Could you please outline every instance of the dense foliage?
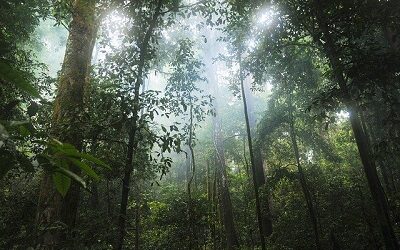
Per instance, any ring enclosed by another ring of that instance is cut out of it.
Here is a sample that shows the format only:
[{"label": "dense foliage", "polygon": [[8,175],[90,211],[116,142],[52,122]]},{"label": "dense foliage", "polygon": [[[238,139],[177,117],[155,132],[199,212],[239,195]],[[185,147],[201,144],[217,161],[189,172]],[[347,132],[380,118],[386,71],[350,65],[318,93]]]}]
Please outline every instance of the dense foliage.
[{"label": "dense foliage", "polygon": [[2,0],[0,4],[0,249],[399,249],[400,227],[400,2],[396,0],[330,0],[258,0],[254,1],[236,0],[150,0],[146,1],[88,0]]}]

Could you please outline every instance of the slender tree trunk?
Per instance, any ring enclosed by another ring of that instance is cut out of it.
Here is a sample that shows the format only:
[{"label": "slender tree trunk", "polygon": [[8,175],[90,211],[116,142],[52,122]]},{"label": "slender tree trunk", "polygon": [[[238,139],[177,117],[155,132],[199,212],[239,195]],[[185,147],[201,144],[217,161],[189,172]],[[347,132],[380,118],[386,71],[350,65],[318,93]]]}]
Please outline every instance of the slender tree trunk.
[{"label": "slender tree trunk", "polygon": [[189,177],[187,185],[188,202],[187,209],[187,213],[189,229],[189,249],[193,248],[194,229],[193,222],[193,216],[192,191],[191,189],[192,183],[194,179],[196,166],[195,163],[193,144],[193,105],[194,104],[190,103],[189,114],[190,119],[189,128],[189,134],[188,145],[190,153],[190,159],[191,159],[189,167],[188,166]]},{"label": "slender tree trunk", "polygon": [[248,161],[246,154],[247,154],[246,151],[246,141],[247,139],[244,135],[243,138],[243,160],[244,164],[247,177],[250,177],[250,173]]},{"label": "slender tree trunk", "polygon": [[379,249],[379,245],[376,243],[380,242],[376,239],[374,231],[374,227],[369,218],[366,211],[365,200],[362,190],[360,186],[358,186],[357,189],[359,195],[360,201],[360,205],[363,217],[367,226],[369,235],[368,239],[368,241],[371,246],[372,244],[375,249]]},{"label": "slender tree trunk", "polygon": [[[213,190],[213,212],[215,220],[214,220],[212,228],[213,248],[215,249],[219,248],[218,243],[219,234],[217,234],[217,228],[219,228],[219,224],[217,225],[216,221],[221,221],[224,228],[226,240],[226,249],[235,249],[239,248],[239,242],[235,226],[233,215],[233,211],[229,188],[228,180],[226,170],[226,166],[222,134],[222,126],[219,115],[218,99],[214,99],[214,107],[217,113],[215,117],[213,117],[213,140],[215,149],[216,163]],[[210,84],[214,86],[214,96],[218,97],[218,80],[216,74],[215,66],[213,66],[213,58],[212,58],[219,49],[216,39],[215,32],[211,30],[208,34],[208,40],[209,52],[205,57],[206,65],[210,65],[206,72]]]},{"label": "slender tree trunk", "polygon": [[371,158],[372,154],[372,150],[368,145],[368,138],[362,128],[362,125],[358,114],[357,105],[352,99],[347,85],[347,81],[344,76],[344,72],[343,67],[338,57],[339,53],[329,31],[329,27],[325,20],[320,0],[315,0],[316,6],[316,19],[319,24],[319,28],[323,35],[324,43],[319,42],[321,37],[314,37],[316,42],[321,45],[332,67],[334,76],[340,88],[345,94],[345,104],[350,114],[350,121],[360,156],[374,203],[378,218],[378,222],[380,226],[386,248],[387,249],[399,249],[399,245],[394,232],[389,212],[389,207],[387,202],[385,193],[380,182],[374,160]]},{"label": "slender tree trunk", "polygon": [[106,184],[106,189],[107,205],[107,215],[110,220],[112,216],[111,215],[111,198],[110,196],[109,177],[107,177]]},{"label": "slender tree trunk", "polygon": [[206,164],[207,169],[206,176],[206,183],[207,195],[207,199],[210,203],[211,200],[212,194],[212,189],[210,173],[210,161],[211,160],[207,159]]},{"label": "slender tree trunk", "polygon": [[217,116],[213,118],[214,141],[217,163],[216,175],[218,191],[218,196],[220,208],[220,213],[222,217],[222,223],[224,227],[227,243],[227,249],[236,249],[239,247],[239,243],[233,217],[232,203],[231,201],[226,170],[226,167],[224,151],[221,133],[221,124],[218,120],[218,104],[215,102],[214,104],[216,108],[217,112]]},{"label": "slender tree trunk", "polygon": [[330,242],[333,250],[340,250],[341,248],[339,243],[337,239],[333,230],[334,229],[332,229],[329,234]]},{"label": "slender tree trunk", "polygon": [[[257,143],[254,143],[253,146],[254,159],[255,169],[255,177],[256,188],[260,190],[260,201],[262,217],[263,229],[266,238],[272,234],[272,222],[269,202],[270,198],[268,194],[266,189],[266,179],[264,171],[264,164],[261,149],[261,147],[257,146]],[[251,91],[251,83],[247,77],[244,81],[244,92],[246,96],[247,106],[247,110],[249,117],[249,122],[252,138],[256,138],[256,134],[257,120],[255,115],[254,106],[254,97]]]},{"label": "slender tree trunk", "polygon": [[308,209],[313,228],[315,239],[316,249],[322,249],[321,245],[320,240],[318,225],[318,221],[316,211],[312,201],[310,190],[308,186],[304,171],[301,164],[300,159],[300,155],[298,147],[294,122],[293,110],[294,108],[291,97],[292,93],[289,93],[289,108],[290,130],[290,135],[292,143],[293,150],[295,157],[296,163],[298,170],[299,178],[303,193],[306,201],[307,209]]},{"label": "slender tree trunk", "polygon": [[208,222],[208,230],[206,246],[205,248],[207,249],[208,245],[212,238],[212,233],[211,235],[212,229],[212,205],[213,207],[212,198],[212,189],[210,173],[210,164],[209,159],[207,159],[206,166],[207,167],[206,172],[206,185],[207,199],[208,203],[207,210],[208,216],[207,214]]},{"label": "slender tree trunk", "polygon": [[217,186],[219,190],[218,195],[220,207],[220,211],[222,218],[222,220],[225,231],[227,243],[227,249],[236,249],[239,247],[239,243],[236,230],[235,225],[233,218],[233,212],[229,189],[228,184],[226,169],[224,154],[222,150],[223,150],[220,145],[217,150],[218,158],[218,167]]},{"label": "slender tree trunk", "polygon": [[240,51],[238,56],[239,62],[239,67],[240,81],[244,111],[245,117],[246,127],[248,142],[250,157],[250,165],[251,165],[253,181],[255,197],[256,205],[256,214],[257,216],[260,235],[261,244],[261,248],[264,250],[266,249],[265,242],[265,238],[263,218],[261,210],[261,206],[258,186],[256,178],[257,172],[255,165],[255,158],[253,150],[253,145],[250,126],[249,119],[248,109],[246,100],[246,96],[244,88],[244,78],[242,70],[241,53]]},{"label": "slender tree trunk", "polygon": [[[216,228],[217,214],[216,216],[217,204],[216,200],[217,194],[217,174],[218,170],[216,168],[214,171],[214,175],[212,189],[212,202],[211,211],[212,217],[211,236],[213,244],[213,249],[216,249],[216,244],[217,240],[216,237]],[[217,160],[214,162],[217,163]]]},{"label": "slender tree trunk", "polygon": [[140,192],[139,183],[136,183],[136,191],[137,195],[136,197],[135,212],[135,250],[139,250],[140,248],[140,201],[140,195],[139,197]]},{"label": "slender tree trunk", "polygon": [[[69,35],[63,64],[61,72],[53,114],[52,132],[51,133],[53,137],[63,142],[71,144],[81,151],[83,140],[82,127],[85,123],[82,119],[82,115],[84,108],[85,91],[88,87],[89,83],[89,74],[90,62],[94,45],[93,41],[96,36],[95,5],[95,1],[91,0],[76,0],[73,5],[72,20],[69,26]],[[37,240],[42,249],[53,249],[65,246],[68,234],[75,226],[80,193],[80,189],[79,184],[73,181],[69,190],[64,198],[54,188],[52,177],[52,173],[45,171],[41,187],[38,204],[38,209],[36,219],[36,225],[39,235]],[[79,174],[79,170],[70,165],[72,171]]]},{"label": "slender tree trunk", "polygon": [[[98,209],[99,205],[99,199],[98,186],[96,182],[94,181],[93,181],[90,183],[91,187],[91,192],[92,192],[90,196],[90,205],[92,209]],[[97,144],[97,139],[101,132],[100,131],[96,131],[92,138],[91,142],[90,153],[93,154],[94,154],[97,148],[98,142]]]},{"label": "slender tree trunk", "polygon": [[124,238],[126,231],[126,223],[127,207],[129,196],[131,174],[133,170],[133,154],[138,144],[138,140],[136,139],[136,135],[138,128],[139,102],[140,88],[143,84],[144,70],[148,52],[148,48],[150,44],[150,40],[161,14],[162,0],[159,0],[154,13],[152,19],[146,32],[144,38],[139,47],[140,49],[140,54],[137,77],[134,87],[134,95],[132,117],[131,124],[129,130],[129,138],[127,148],[127,156],[125,164],[123,181],[122,184],[122,192],[120,210],[118,224],[118,233],[119,233],[116,244],[116,249],[120,250],[123,248]]}]

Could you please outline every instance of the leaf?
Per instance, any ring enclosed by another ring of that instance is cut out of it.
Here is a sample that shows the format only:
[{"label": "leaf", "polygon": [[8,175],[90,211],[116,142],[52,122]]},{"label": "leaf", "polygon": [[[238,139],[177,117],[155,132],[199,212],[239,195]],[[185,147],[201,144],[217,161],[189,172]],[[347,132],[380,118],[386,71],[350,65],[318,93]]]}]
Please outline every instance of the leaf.
[{"label": "leaf", "polygon": [[9,136],[8,132],[4,126],[0,123],[0,140],[3,140],[8,138]]},{"label": "leaf", "polygon": [[74,158],[69,158],[70,161],[75,165],[83,170],[87,175],[91,177],[97,181],[100,180],[100,176],[89,166],[83,162]]},{"label": "leaf", "polygon": [[65,175],[68,177],[69,177],[75,181],[76,181],[84,188],[86,188],[86,182],[80,177],[76,174],[69,170],[65,168],[59,168],[55,171],[57,172],[61,172],[60,173]]},{"label": "leaf", "polygon": [[85,153],[82,153],[80,154],[82,158],[92,162],[98,165],[108,169],[111,170],[111,167],[107,164],[99,159],[89,154]]},{"label": "leaf", "polygon": [[40,98],[40,94],[39,93],[26,79],[23,72],[13,68],[8,64],[3,61],[0,61],[0,77],[4,79],[5,81],[13,83],[17,88],[29,94],[34,97]]},{"label": "leaf", "polygon": [[39,105],[35,102],[31,102],[30,105],[29,107],[28,105],[27,112],[30,117],[31,117],[36,115],[39,109]]},{"label": "leaf", "polygon": [[8,171],[15,167],[15,163],[13,155],[10,151],[3,149],[5,148],[0,148],[0,180],[6,175]]},{"label": "leaf", "polygon": [[64,198],[70,188],[71,182],[71,178],[64,174],[60,172],[55,172],[53,175],[53,180],[57,190]]},{"label": "leaf", "polygon": [[12,127],[13,127],[29,124],[30,122],[28,121],[0,121],[7,126]]},{"label": "leaf", "polygon": [[32,133],[24,126],[19,126],[19,132],[22,137],[26,137],[30,135]]}]

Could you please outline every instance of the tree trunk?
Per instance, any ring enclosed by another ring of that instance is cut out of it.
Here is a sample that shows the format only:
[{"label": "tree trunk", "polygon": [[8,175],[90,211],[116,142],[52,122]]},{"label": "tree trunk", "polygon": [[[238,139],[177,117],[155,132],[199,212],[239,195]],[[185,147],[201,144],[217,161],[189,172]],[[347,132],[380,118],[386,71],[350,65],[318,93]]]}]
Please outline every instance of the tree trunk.
[{"label": "tree trunk", "polygon": [[[63,64],[60,77],[58,81],[58,91],[54,106],[51,136],[63,142],[73,144],[78,150],[82,149],[83,138],[82,129],[84,122],[82,118],[84,107],[85,92],[89,84],[89,73],[90,64],[96,33],[95,10],[95,1],[91,0],[86,1],[80,0],[76,0],[73,5],[72,20],[69,26],[69,35]],[[65,197],[62,197],[54,188],[51,172],[45,172],[40,191],[36,221],[37,229],[41,231],[37,239],[42,249],[52,249],[59,248],[65,245],[68,234],[75,225],[80,193],[80,189],[79,184],[73,181],[70,188]],[[72,172],[79,173],[78,169],[71,167]]]},{"label": "tree trunk", "polygon": [[374,249],[379,249],[378,241],[375,236],[373,223],[371,223],[371,221],[367,214],[366,210],[366,206],[364,200],[364,196],[362,192],[362,190],[360,186],[358,186],[357,189],[359,195],[360,201],[360,207],[362,212],[363,218],[364,219],[368,229],[368,239],[369,245],[373,246]]},{"label": "tree trunk", "polygon": [[[217,161],[216,177],[217,177],[218,196],[220,207],[220,212],[222,216],[222,223],[224,227],[227,243],[227,249],[236,249],[239,247],[239,243],[233,217],[232,203],[231,201],[226,170],[226,165],[222,137],[221,124],[218,120],[218,105],[215,101],[214,105],[217,111],[217,115],[213,119],[214,140],[215,150]],[[217,84],[218,83],[214,82],[216,90],[217,93]]]},{"label": "tree trunk", "polygon": [[139,183],[136,183],[136,192],[137,192],[135,208],[135,250],[139,250],[140,248],[140,195],[139,197],[140,192]]},{"label": "tree trunk", "polygon": [[389,209],[385,193],[380,182],[374,160],[371,158],[372,154],[372,150],[368,145],[368,138],[362,128],[362,125],[358,114],[357,105],[352,99],[347,85],[347,81],[344,76],[344,72],[343,67],[338,57],[339,53],[329,31],[329,27],[324,18],[324,14],[321,8],[320,0],[315,0],[316,6],[316,19],[319,24],[319,28],[323,35],[324,43],[320,41],[321,37],[314,37],[314,40],[321,45],[330,63],[333,70],[333,74],[340,88],[345,94],[345,104],[350,114],[350,121],[360,156],[374,203],[377,214],[378,222],[380,226],[386,248],[387,249],[399,249],[399,245],[395,236],[390,218]]},{"label": "tree trunk", "polygon": [[[217,194],[217,174],[218,170],[216,168],[214,171],[214,175],[212,189],[212,196],[211,213],[212,217],[211,233],[211,237],[213,244],[213,249],[216,249],[216,244],[217,240],[216,235],[216,222],[218,221],[217,216],[217,204],[216,200]],[[216,164],[217,162],[217,158],[215,162]]]},{"label": "tree trunk", "polygon": [[241,53],[240,51],[238,56],[239,64],[239,73],[243,104],[245,117],[246,127],[248,142],[250,157],[250,163],[251,165],[254,189],[256,205],[256,213],[258,221],[258,225],[260,234],[261,248],[264,250],[266,249],[265,242],[265,236],[263,218],[261,210],[261,205],[260,201],[258,185],[256,180],[257,172],[255,164],[255,156],[254,156],[252,140],[249,118],[248,109],[246,100],[246,96],[244,88],[244,78],[242,70]]},{"label": "tree trunk", "polygon": [[[261,148],[256,145],[256,142],[253,147],[255,170],[255,180],[256,188],[261,191],[260,200],[262,218],[263,228],[264,233],[266,237],[270,236],[272,233],[272,221],[271,217],[269,200],[270,198],[268,194],[266,188],[266,179],[264,171],[264,166]],[[244,79],[244,91],[246,98],[248,117],[249,115],[249,124],[252,136],[252,138],[256,138],[256,134],[257,120],[255,115],[254,106],[254,97],[251,91],[250,86],[249,78]]]},{"label": "tree trunk", "polygon": [[293,112],[294,106],[292,102],[291,97],[292,93],[288,93],[289,97],[289,108],[290,130],[290,135],[292,143],[293,150],[298,170],[299,178],[303,193],[306,201],[307,209],[308,209],[313,228],[315,239],[316,249],[322,249],[321,245],[320,240],[316,210],[313,204],[311,195],[302,166],[300,160],[300,156],[296,136],[297,138],[295,129]]},{"label": "tree trunk", "polygon": [[191,190],[193,180],[194,180],[196,166],[195,163],[195,158],[193,146],[193,105],[194,104],[190,103],[189,113],[190,121],[189,128],[189,132],[188,145],[190,153],[190,163],[188,167],[189,177],[187,185],[188,202],[187,207],[187,212],[189,231],[188,235],[189,241],[189,249],[193,249],[193,238],[195,237],[194,233],[193,218],[192,189]]},{"label": "tree trunk", "polygon": [[131,174],[133,170],[133,154],[138,144],[138,140],[136,140],[136,135],[138,128],[139,104],[140,88],[143,84],[144,70],[147,57],[150,40],[158,21],[159,16],[161,15],[162,1],[159,0],[154,13],[144,37],[139,47],[140,49],[140,54],[137,77],[134,87],[134,96],[133,105],[132,118],[129,130],[129,138],[127,148],[127,156],[124,169],[124,175],[122,185],[122,190],[120,210],[118,224],[118,234],[116,245],[116,249],[120,250],[123,248],[124,238],[126,229],[126,221],[127,207],[129,196]]}]

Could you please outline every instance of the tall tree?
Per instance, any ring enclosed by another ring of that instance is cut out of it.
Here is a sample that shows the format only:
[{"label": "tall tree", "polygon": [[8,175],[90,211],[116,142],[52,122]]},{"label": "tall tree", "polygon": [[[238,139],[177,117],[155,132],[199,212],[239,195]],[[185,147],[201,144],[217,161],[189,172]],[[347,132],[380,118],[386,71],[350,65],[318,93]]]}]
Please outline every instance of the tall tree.
[{"label": "tall tree", "polygon": [[229,190],[228,178],[226,168],[225,156],[222,137],[221,122],[218,118],[218,110],[217,114],[214,118],[213,126],[214,134],[214,142],[216,150],[215,151],[216,156],[218,165],[216,171],[218,195],[219,206],[226,237],[227,249],[237,249],[239,246],[239,242],[235,225],[231,198]]},{"label": "tall tree", "polygon": [[295,107],[292,101],[292,94],[290,89],[288,95],[289,130],[293,151],[295,158],[298,171],[299,179],[306,202],[307,207],[312,223],[315,238],[316,248],[318,249],[322,249],[319,233],[318,222],[316,210],[313,201],[307,180],[302,166],[299,149],[297,139],[295,124],[295,118],[293,114]]},{"label": "tall tree", "polygon": [[[363,37],[366,31],[374,28],[375,24],[368,19],[364,12],[375,10],[373,8],[387,9],[392,3],[357,4],[357,1],[341,1],[335,4],[316,0],[311,2],[294,1],[290,2],[280,1],[273,3],[281,8],[280,12],[282,25],[275,27],[279,35],[272,39],[282,44],[274,43],[271,47],[279,50],[288,46],[310,46],[318,49],[327,61],[330,67],[330,73],[334,82],[333,90],[326,94],[330,101],[339,99],[345,106],[350,114],[350,121],[361,159],[375,206],[385,244],[388,249],[398,249],[398,244],[393,229],[384,190],[381,185],[375,163],[372,157],[372,150],[368,142],[368,137],[361,124],[359,102],[365,100],[364,96],[368,96],[368,92],[374,89],[374,84],[364,85],[360,83],[364,81],[379,83],[374,79],[374,75],[367,72],[366,62],[365,58],[359,61],[360,49],[373,47],[383,49],[373,36]],[[388,74],[394,74],[390,69]],[[265,36],[266,40],[272,37]],[[395,19],[394,14],[390,19]],[[363,76],[361,81],[359,75]]]},{"label": "tall tree", "polygon": [[[90,64],[96,33],[96,16],[95,9],[96,1],[90,0],[86,1],[78,0],[72,4],[72,18],[69,28],[69,35],[63,64],[60,77],[58,83],[57,95],[53,113],[52,136],[60,141],[68,143],[72,145],[79,150],[82,148],[83,137],[82,130],[84,123],[83,115],[84,111],[85,90],[89,87],[89,74]],[[66,239],[66,233],[71,231],[75,225],[80,193],[80,185],[74,181],[64,198],[55,189],[53,183],[53,173],[46,171],[43,178],[38,205],[37,220],[36,222],[38,229],[44,229],[39,238],[38,242],[42,248],[49,249],[62,247]],[[78,173],[79,171],[76,167],[70,166],[72,171]]]},{"label": "tall tree", "polygon": [[116,249],[122,249],[123,247],[126,228],[127,210],[130,186],[131,176],[133,169],[134,152],[137,148],[139,142],[137,138],[139,114],[140,108],[140,88],[143,84],[143,79],[145,75],[146,66],[149,59],[150,40],[154,35],[154,31],[157,27],[163,5],[162,1],[158,0],[154,6],[154,11],[150,19],[150,21],[142,39],[140,40],[138,45],[139,49],[139,58],[137,68],[136,79],[133,90],[134,92],[132,117],[129,128],[129,138],[127,146],[127,154],[124,169],[124,175],[122,183],[122,192],[120,210],[118,224],[118,238],[116,244]]},{"label": "tall tree", "polygon": [[246,77],[244,81],[244,92],[246,96],[247,104],[247,110],[249,117],[249,124],[252,135],[253,141],[253,150],[254,156],[255,170],[256,188],[260,190],[260,198],[262,218],[263,228],[264,233],[267,237],[271,235],[273,230],[272,225],[272,221],[270,207],[270,199],[266,185],[266,178],[264,168],[264,164],[261,146],[257,142],[257,121],[255,111],[255,103],[254,96],[251,89],[251,81],[250,77]]},{"label": "tall tree", "polygon": [[[370,189],[377,213],[379,222],[384,240],[387,249],[399,249],[399,245],[393,230],[390,215],[390,211],[387,202],[386,196],[378,176],[375,162],[372,158],[372,151],[369,145],[366,131],[363,130],[360,117],[359,116],[359,106],[353,101],[348,88],[348,85],[342,63],[341,63],[338,52],[327,23],[324,17],[325,13],[322,3],[318,0],[315,0],[315,14],[319,27],[320,35],[313,34],[314,41],[321,46],[329,61],[333,71],[333,75],[340,88],[344,93],[344,101],[350,113],[350,121],[356,141],[361,159]],[[321,43],[322,39],[325,43]]]},{"label": "tall tree", "polygon": [[265,230],[266,230],[262,212],[260,197],[259,190],[259,185],[257,182],[257,177],[256,160],[254,152],[253,141],[251,131],[249,115],[246,96],[244,84],[245,79],[244,72],[242,66],[242,51],[240,48],[238,53],[239,73],[239,77],[241,92],[243,103],[245,119],[246,127],[247,138],[250,156],[250,163],[252,171],[252,175],[254,188],[256,207],[256,212],[257,216],[261,242],[261,246],[263,250],[266,249],[265,240]]}]

